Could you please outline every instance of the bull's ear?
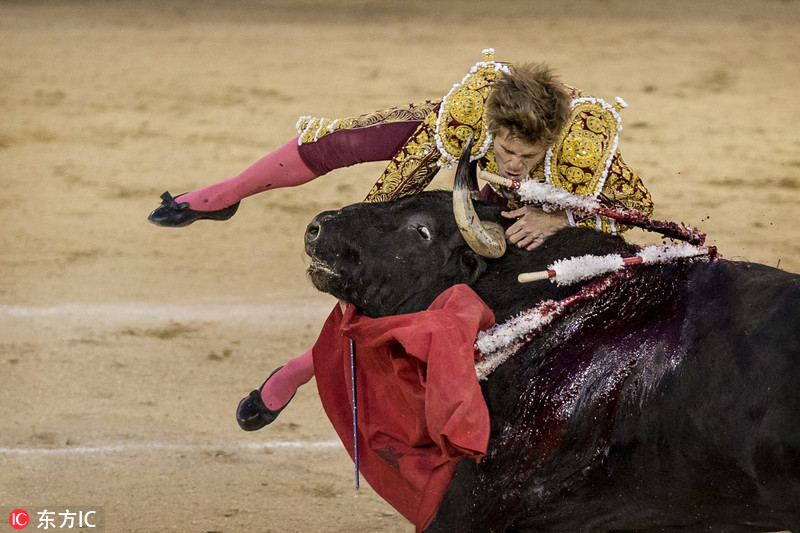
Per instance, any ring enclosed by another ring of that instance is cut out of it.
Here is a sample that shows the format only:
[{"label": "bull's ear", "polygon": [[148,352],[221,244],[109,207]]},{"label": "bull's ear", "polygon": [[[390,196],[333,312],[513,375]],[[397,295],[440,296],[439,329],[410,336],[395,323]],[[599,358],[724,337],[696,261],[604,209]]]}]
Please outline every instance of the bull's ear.
[{"label": "bull's ear", "polygon": [[464,278],[464,282],[467,284],[471,284],[475,281],[487,270],[487,266],[485,258],[471,250],[467,250],[461,258],[461,267]]}]

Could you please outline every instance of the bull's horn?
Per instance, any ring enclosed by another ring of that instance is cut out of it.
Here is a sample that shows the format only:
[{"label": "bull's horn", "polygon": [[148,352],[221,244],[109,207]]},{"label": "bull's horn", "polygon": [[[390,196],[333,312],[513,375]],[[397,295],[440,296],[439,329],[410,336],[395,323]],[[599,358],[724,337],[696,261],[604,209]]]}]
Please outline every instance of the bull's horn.
[{"label": "bull's horn", "polygon": [[453,209],[458,228],[471,249],[481,256],[489,258],[499,258],[505,253],[506,245],[504,230],[499,224],[492,222],[482,222],[475,211],[472,201],[472,194],[478,194],[477,179],[477,161],[470,162],[470,156],[473,144],[473,137],[470,136],[462,153],[456,172],[453,189]]}]

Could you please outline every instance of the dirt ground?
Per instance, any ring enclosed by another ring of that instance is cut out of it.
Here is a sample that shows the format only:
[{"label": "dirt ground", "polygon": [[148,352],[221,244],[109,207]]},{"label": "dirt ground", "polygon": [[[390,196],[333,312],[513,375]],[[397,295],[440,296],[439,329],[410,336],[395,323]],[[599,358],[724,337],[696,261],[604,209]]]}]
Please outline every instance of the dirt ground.
[{"label": "dirt ground", "polygon": [[233,417],[236,404],[276,366],[310,346],[334,302],[307,282],[301,242],[305,225],[317,212],[361,200],[384,165],[374,164],[340,170],[300,188],[278,190],[247,199],[227,223],[201,222],[184,229],[157,228],[145,221],[164,189],[178,194],[233,175],[295,135],[294,124],[300,115],[340,117],[445,94],[491,46],[504,61],[546,61],[557,67],[564,81],[611,101],[617,95],[627,100],[620,143],[625,160],[640,172],[656,202],[656,217],[699,226],[726,257],[746,259],[800,273],[800,97],[800,4],[796,0],[664,1],[621,0],[554,2],[291,0],[227,2],[201,1],[38,1],[0,2],[0,490],[0,531],[12,531],[5,517],[15,508],[37,511],[60,508],[101,511],[107,532],[408,532],[414,529],[365,485],[355,491],[352,465],[323,414],[313,383],[303,388],[275,424],[257,433],[241,432]]}]

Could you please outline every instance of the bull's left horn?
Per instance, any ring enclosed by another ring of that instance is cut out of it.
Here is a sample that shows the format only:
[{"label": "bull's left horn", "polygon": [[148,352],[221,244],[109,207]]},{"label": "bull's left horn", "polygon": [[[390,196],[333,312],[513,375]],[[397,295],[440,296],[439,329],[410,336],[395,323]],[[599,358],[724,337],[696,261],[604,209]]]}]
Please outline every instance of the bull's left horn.
[{"label": "bull's left horn", "polygon": [[495,222],[482,222],[475,211],[472,201],[472,194],[478,194],[477,179],[477,161],[470,162],[470,158],[474,137],[470,136],[460,158],[455,177],[453,189],[453,210],[458,227],[462,235],[471,249],[481,256],[489,258],[500,258],[506,251],[506,241],[503,228]]}]

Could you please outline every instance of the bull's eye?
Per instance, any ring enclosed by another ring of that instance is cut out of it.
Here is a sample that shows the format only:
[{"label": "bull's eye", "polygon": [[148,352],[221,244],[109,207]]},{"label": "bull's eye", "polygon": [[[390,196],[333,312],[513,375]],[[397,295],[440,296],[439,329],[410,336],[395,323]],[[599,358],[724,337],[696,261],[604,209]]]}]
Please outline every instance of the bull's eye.
[{"label": "bull's eye", "polygon": [[429,240],[431,239],[431,235],[430,231],[427,227],[423,225],[420,225],[416,227],[418,234],[425,240]]}]

